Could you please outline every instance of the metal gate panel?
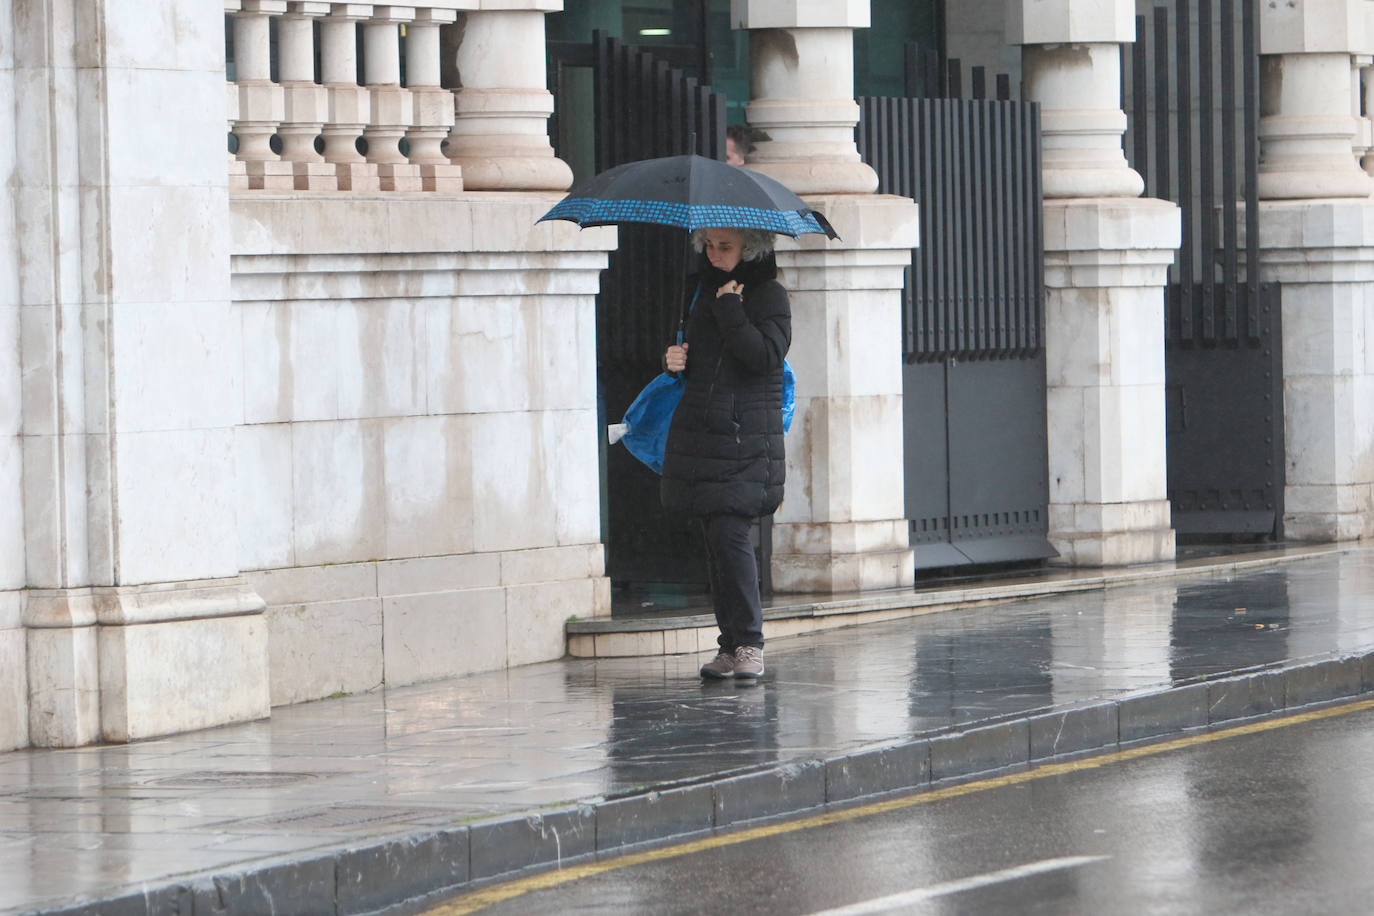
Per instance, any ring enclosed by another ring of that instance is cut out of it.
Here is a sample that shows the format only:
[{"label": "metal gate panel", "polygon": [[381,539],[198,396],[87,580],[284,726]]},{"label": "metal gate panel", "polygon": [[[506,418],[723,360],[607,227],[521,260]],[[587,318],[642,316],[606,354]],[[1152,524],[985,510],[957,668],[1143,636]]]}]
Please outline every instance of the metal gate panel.
[{"label": "metal gate panel", "polygon": [[[1279,286],[1261,283],[1253,308],[1242,284],[1239,313],[1257,328],[1258,335],[1219,346],[1169,346],[1166,351],[1169,494],[1175,531],[1183,535],[1269,535],[1275,532],[1282,518],[1283,445],[1282,386]],[[1224,298],[1224,291],[1215,292],[1213,299]]]},{"label": "metal gate panel", "polygon": [[918,569],[1045,559],[1057,553],[1048,542],[1048,482],[1043,341],[1043,273],[1038,108],[1033,104],[1002,100],[861,98],[860,152],[879,174],[879,191],[913,197],[920,205],[921,246],[914,251],[903,300],[905,489],[907,517]]},{"label": "metal gate panel", "polygon": [[1281,345],[1277,286],[1260,285],[1257,272],[1245,269],[1258,261],[1258,10],[1256,0],[1172,0],[1137,18],[1137,41],[1129,50],[1125,98],[1130,125],[1125,144],[1134,168],[1145,178],[1147,196],[1177,201],[1182,212],[1182,241],[1177,261],[1171,266],[1165,313],[1168,482],[1174,529],[1180,535],[1281,535],[1284,478]]}]

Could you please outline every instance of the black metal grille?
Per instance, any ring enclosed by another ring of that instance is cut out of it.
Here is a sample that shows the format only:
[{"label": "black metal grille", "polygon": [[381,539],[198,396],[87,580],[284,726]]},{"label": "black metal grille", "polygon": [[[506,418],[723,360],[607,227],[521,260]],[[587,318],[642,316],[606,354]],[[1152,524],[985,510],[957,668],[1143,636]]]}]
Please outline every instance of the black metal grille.
[{"label": "black metal grille", "polygon": [[1176,201],[1182,209],[1182,242],[1176,262],[1171,266],[1166,338],[1171,345],[1209,345],[1259,340],[1262,333],[1258,273],[1243,268],[1257,262],[1258,226],[1258,9],[1250,0],[1176,0],[1137,18],[1137,41],[1122,53],[1129,54],[1127,101],[1130,116],[1126,144],[1134,167],[1145,180],[1147,196]]},{"label": "black metal grille", "polygon": [[879,192],[912,197],[920,204],[920,247],[915,249],[903,300],[903,350],[908,361],[1015,357],[1033,354],[1043,345],[1043,252],[1038,105],[1014,101],[977,99],[877,98],[860,98],[859,151],[880,175]]},{"label": "black metal grille", "polygon": [[1180,536],[1281,535],[1284,470],[1279,289],[1258,281],[1258,239],[1258,8],[1254,0],[1172,0],[1137,18],[1137,39],[1124,62],[1129,123],[1125,146],[1151,197],[1175,200],[1182,210],[1182,244],[1170,274],[1165,310],[1168,453],[1168,490],[1174,527]]},{"label": "black metal grille", "polygon": [[879,175],[879,191],[914,198],[920,205],[920,246],[913,251],[903,297],[905,502],[917,568],[1036,561],[1055,553],[1047,541],[1048,490],[1045,400],[1043,249],[1038,106],[1010,100],[1010,83],[1003,74],[995,80],[999,100],[987,100],[988,80],[980,67],[971,74],[972,99],[958,98],[964,87],[961,63],[908,48],[907,92],[938,94],[941,98],[862,98],[858,148]]},{"label": "black metal grille", "polygon": [[[596,111],[596,167],[598,172],[626,162],[691,152],[717,159],[725,159],[725,98],[655,56],[597,31],[594,36]],[[688,254],[686,234],[678,229],[638,224],[621,226],[619,249],[612,253],[598,301],[598,346],[601,359],[643,360],[657,363],[665,347],[673,341],[679,320]]]}]

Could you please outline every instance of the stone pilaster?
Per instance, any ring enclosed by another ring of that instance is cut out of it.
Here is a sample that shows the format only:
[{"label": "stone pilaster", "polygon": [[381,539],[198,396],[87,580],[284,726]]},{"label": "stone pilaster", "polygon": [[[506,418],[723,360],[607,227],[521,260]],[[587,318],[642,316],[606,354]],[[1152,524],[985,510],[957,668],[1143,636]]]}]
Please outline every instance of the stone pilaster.
[{"label": "stone pilaster", "polygon": [[1046,358],[1050,504],[1049,539],[1060,554],[1058,562],[1076,566],[1112,566],[1173,558],[1175,543],[1166,496],[1165,385],[1162,290],[1180,238],[1178,207],[1167,201],[1105,198],[1085,201],[1047,200],[1045,206]]},{"label": "stone pilaster", "polygon": [[[22,42],[15,54],[30,76],[14,92],[16,147],[28,153],[12,182],[24,253],[18,273],[22,422],[24,586],[19,611],[25,629],[29,740],[40,747],[129,740],[268,714],[262,602],[238,579],[233,429],[242,417],[236,323],[228,290],[228,196],[222,145],[226,114],[221,31],[184,29],[171,44],[148,41],[147,6],[131,0],[110,0],[100,16],[53,23],[49,41]],[[265,49],[255,15],[250,55]],[[243,10],[262,14],[275,6],[244,1]],[[177,124],[176,142],[168,142],[167,124]]]},{"label": "stone pilaster", "polygon": [[461,15],[462,36],[457,53],[457,65],[461,86],[455,94],[455,122],[450,138],[449,157],[462,171],[463,186],[469,190],[566,190],[572,183],[571,168],[555,156],[548,137],[548,119],[553,111],[553,98],[546,84],[545,14],[562,10],[562,0],[504,0]]},{"label": "stone pilaster", "polygon": [[[26,632],[22,625],[20,606],[25,578],[22,455],[20,292],[21,237],[18,231],[18,213],[10,197],[0,204],[0,752],[28,745],[26,654]],[[17,177],[21,153],[17,145],[14,42],[0,42],[0,174]],[[11,4],[0,4],[0,34],[15,35]]]},{"label": "stone pilaster", "polygon": [[1285,447],[1284,537],[1292,540],[1337,541],[1374,537],[1374,293],[1374,200],[1263,201],[1260,219],[1260,281],[1281,283]]},{"label": "stone pilaster", "polygon": [[1178,207],[1168,202],[1137,199],[1144,182],[1127,164],[1120,142],[1127,123],[1120,104],[1119,46],[1134,41],[1134,4],[1127,0],[1008,0],[1009,41],[1022,45],[1024,98],[1041,103],[1045,208],[1047,406],[1050,500],[1050,540],[1060,552],[1059,562],[1084,566],[1116,565],[1172,559],[1175,547],[1167,499],[1163,308],[1163,290],[1180,234]]},{"label": "stone pilaster", "polygon": [[746,119],[760,134],[748,165],[778,180],[798,194],[871,193],[878,188],[877,173],[859,157],[853,133],[860,114],[853,90],[853,29],[870,27],[868,2],[816,3],[805,0],[731,0],[732,26],[750,31],[751,99],[746,108]]},{"label": "stone pilaster", "polygon": [[835,195],[808,198],[841,232],[844,241],[825,241],[817,236],[803,236],[798,244],[780,239],[778,259],[792,303],[793,341],[789,359],[797,374],[797,410],[786,440],[788,475],[785,498],[773,524],[772,581],[778,592],[840,592],[910,586],[915,576],[905,511],[902,463],[903,433],[900,295],[911,250],[918,242],[917,208],[909,199],[889,196]]},{"label": "stone pilaster", "polygon": [[1350,71],[1368,62],[1372,47],[1363,0],[1315,0],[1302,4],[1261,5],[1261,92],[1264,114],[1260,122],[1260,280],[1281,283],[1285,449],[1284,537],[1300,540],[1336,541],[1374,536],[1374,300],[1369,291],[1374,272],[1374,182],[1359,165],[1356,149],[1368,133],[1368,122],[1358,116],[1358,86]]}]

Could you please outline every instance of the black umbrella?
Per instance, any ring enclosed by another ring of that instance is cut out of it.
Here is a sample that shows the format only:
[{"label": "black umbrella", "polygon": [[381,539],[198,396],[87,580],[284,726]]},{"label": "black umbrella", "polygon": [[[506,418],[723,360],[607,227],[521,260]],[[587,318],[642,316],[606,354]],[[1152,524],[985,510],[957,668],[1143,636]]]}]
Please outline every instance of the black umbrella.
[{"label": "black umbrella", "polygon": [[824,216],[779,182],[761,173],[697,155],[682,155],[636,161],[613,167],[574,189],[538,221],[564,219],[585,227],[639,222],[680,227],[689,231],[705,227],[755,228],[795,237],[805,233],[821,233],[832,239],[839,237]]}]

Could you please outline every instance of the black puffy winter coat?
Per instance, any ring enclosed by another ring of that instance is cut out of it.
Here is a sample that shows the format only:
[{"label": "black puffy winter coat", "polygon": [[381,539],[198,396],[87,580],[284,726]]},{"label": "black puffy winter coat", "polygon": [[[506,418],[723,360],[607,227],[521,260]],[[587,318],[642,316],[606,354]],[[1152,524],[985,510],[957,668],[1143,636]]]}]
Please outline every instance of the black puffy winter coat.
[{"label": "black puffy winter coat", "polygon": [[[729,274],[715,268],[703,257],[699,276],[700,292],[689,318],[685,340],[689,344],[685,391],[673,417],[667,441],[661,483],[661,502],[668,511],[695,517],[728,514],[756,517],[772,514],[783,500],[785,465],[781,408],[783,363],[792,339],[788,294],[777,280],[776,262],[770,253],[755,261],[743,261]],[[743,295],[716,296],[716,291],[731,278],[743,286]]]}]

